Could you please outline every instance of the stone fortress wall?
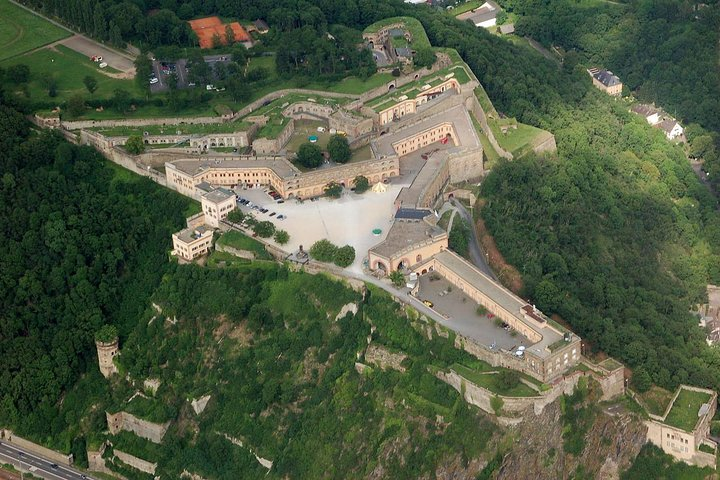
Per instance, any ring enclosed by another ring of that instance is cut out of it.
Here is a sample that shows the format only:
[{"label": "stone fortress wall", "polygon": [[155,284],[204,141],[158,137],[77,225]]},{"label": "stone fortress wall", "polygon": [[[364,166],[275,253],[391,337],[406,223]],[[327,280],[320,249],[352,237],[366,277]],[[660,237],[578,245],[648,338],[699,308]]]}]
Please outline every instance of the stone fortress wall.
[{"label": "stone fortress wall", "polygon": [[129,413],[122,411],[112,414],[106,411],[106,418],[110,434],[115,435],[121,431],[129,431],[140,437],[144,438],[155,443],[160,444],[169,426],[170,422],[160,424],[141,419]]},{"label": "stone fortress wall", "polygon": [[31,441],[18,436],[10,430],[6,429],[0,429],[0,439],[5,442],[12,444],[20,448],[41,456],[45,457],[59,464],[68,465],[68,466],[73,464],[73,458],[72,454],[66,455],[56,451],[49,449]]}]

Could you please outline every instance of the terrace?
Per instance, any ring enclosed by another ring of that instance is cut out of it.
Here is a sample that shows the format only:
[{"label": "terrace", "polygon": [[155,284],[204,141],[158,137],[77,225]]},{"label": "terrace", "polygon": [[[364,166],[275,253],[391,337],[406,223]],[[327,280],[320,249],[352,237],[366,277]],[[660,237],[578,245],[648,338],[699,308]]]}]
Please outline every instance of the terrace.
[{"label": "terrace", "polygon": [[700,410],[703,404],[708,403],[711,398],[711,393],[694,391],[682,387],[664,420],[665,424],[690,432],[694,429],[698,421]]}]

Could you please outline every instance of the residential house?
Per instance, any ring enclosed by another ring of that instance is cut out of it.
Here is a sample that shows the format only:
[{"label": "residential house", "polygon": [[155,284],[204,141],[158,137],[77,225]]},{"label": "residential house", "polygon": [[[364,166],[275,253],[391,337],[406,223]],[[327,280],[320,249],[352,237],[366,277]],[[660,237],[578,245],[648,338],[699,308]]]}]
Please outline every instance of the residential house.
[{"label": "residential house", "polygon": [[612,96],[620,96],[622,92],[622,87],[623,85],[619,78],[610,71],[592,68],[587,70],[591,77],[592,77],[593,85],[597,88]]},{"label": "residential house", "polygon": [[658,124],[661,120],[661,111],[653,105],[645,104],[635,104],[631,107],[631,111],[643,117],[650,125],[654,125]]},{"label": "residential house", "polygon": [[269,28],[268,24],[262,19],[258,19],[253,22],[253,24],[258,33],[263,34],[264,34],[268,33],[269,29]]},{"label": "residential house", "polygon": [[497,23],[496,18],[501,9],[499,5],[493,1],[489,0],[479,7],[468,12],[463,13],[457,16],[456,18],[462,21],[470,20],[477,27],[487,28],[496,26]]},{"label": "residential house", "polygon": [[656,127],[660,128],[664,132],[668,140],[674,140],[679,138],[683,136],[684,130],[682,126],[676,120],[672,119],[665,119],[657,124]]}]

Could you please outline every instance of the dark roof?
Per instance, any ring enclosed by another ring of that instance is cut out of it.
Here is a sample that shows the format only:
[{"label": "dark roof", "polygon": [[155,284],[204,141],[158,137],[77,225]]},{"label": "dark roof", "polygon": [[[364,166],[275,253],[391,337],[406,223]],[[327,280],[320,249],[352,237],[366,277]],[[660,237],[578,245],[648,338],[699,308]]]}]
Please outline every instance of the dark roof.
[{"label": "dark roof", "polygon": [[397,28],[393,28],[388,31],[388,34],[392,37],[404,37],[405,33],[405,30]]},{"label": "dark roof", "polygon": [[196,188],[206,193],[210,193],[209,192],[214,190],[216,188],[215,187],[204,181],[199,183],[196,186]]},{"label": "dark roof", "polygon": [[269,30],[269,26],[268,25],[265,21],[261,19],[258,19],[253,22],[254,26],[259,30],[257,31],[265,31]]},{"label": "dark roof", "polygon": [[395,49],[396,55],[400,57],[411,58],[412,56],[412,50],[409,48],[401,47],[403,48],[397,48]]},{"label": "dark roof", "polygon": [[621,84],[621,80],[610,71],[604,70],[600,70],[592,76],[596,79],[601,83],[607,87],[615,86]]},{"label": "dark roof", "polygon": [[499,28],[501,33],[504,34],[510,34],[515,32],[514,24],[504,24],[506,25],[501,25]]},{"label": "dark roof", "polygon": [[631,107],[631,111],[638,114],[647,117],[659,113],[659,110],[652,105],[644,104],[636,104]]},{"label": "dark roof", "polygon": [[665,119],[656,125],[656,126],[664,131],[669,134],[678,123],[677,121],[670,119]]},{"label": "dark roof", "polygon": [[403,208],[399,208],[395,215],[395,219],[406,219],[421,220],[431,214],[430,210],[423,209]]}]

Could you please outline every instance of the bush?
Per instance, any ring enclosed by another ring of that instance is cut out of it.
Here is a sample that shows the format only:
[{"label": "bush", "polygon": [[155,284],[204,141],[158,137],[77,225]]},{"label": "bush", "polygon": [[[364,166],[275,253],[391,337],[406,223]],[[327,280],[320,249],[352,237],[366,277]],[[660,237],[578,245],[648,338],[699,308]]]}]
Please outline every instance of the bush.
[{"label": "bush", "polygon": [[355,260],[355,249],[349,245],[345,245],[345,246],[338,248],[334,256],[333,260],[335,264],[343,268],[350,266]]},{"label": "bush", "polygon": [[96,333],[95,337],[96,341],[99,341],[105,343],[110,343],[114,341],[118,338],[118,331],[116,327],[112,325],[105,325],[99,329]]},{"label": "bush", "polygon": [[287,244],[290,238],[290,237],[287,231],[283,230],[279,230],[275,232],[274,238],[277,243],[281,245],[283,245]]},{"label": "bush", "polygon": [[145,145],[141,136],[137,135],[131,135],[127,140],[125,144],[125,148],[130,154],[137,155],[145,151]]},{"label": "bush", "polygon": [[520,384],[520,378],[518,372],[511,370],[506,369],[501,371],[497,375],[498,385],[502,391],[506,392],[516,387]]},{"label": "bush", "polygon": [[310,255],[315,259],[319,261],[326,262],[332,262],[338,249],[336,246],[326,239],[324,239],[316,242],[312,245],[309,251]]},{"label": "bush", "polygon": [[328,197],[333,198],[338,198],[341,196],[342,192],[342,186],[335,182],[330,182],[325,188],[325,193]]},{"label": "bush", "polygon": [[500,415],[502,408],[504,404],[503,400],[498,396],[493,396],[490,400],[490,404],[493,409],[494,410],[496,415]]},{"label": "bush", "polygon": [[395,286],[400,287],[405,283],[405,279],[403,274],[399,271],[395,270],[396,271],[391,272],[389,276],[390,279]]},{"label": "bush", "polygon": [[354,178],[354,182],[355,192],[359,194],[363,193],[370,188],[369,184],[369,180],[364,176],[360,175]]},{"label": "bush", "polygon": [[[477,315],[482,316],[486,315],[488,312],[488,311],[484,306],[480,305],[479,304],[476,310]],[[500,319],[496,319],[496,325],[498,320]]]},{"label": "bush", "polygon": [[264,238],[268,238],[272,236],[275,232],[275,226],[272,222],[268,221],[261,221],[252,226],[254,233],[258,236]]}]

